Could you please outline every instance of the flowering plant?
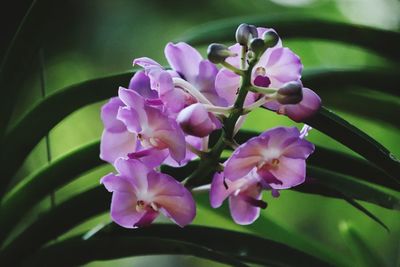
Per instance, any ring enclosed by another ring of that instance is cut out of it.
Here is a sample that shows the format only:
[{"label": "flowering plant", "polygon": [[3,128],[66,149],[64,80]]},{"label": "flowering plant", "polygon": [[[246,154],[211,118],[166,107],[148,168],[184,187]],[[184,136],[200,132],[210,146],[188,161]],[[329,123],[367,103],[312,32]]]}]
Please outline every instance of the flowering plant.
[{"label": "flowering plant", "polygon": [[[306,177],[306,159],[314,150],[314,145],[305,139],[311,127],[305,125],[301,131],[294,127],[278,127],[270,129],[240,145],[234,140],[249,112],[262,107],[288,117],[297,122],[310,118],[320,108],[321,100],[311,89],[303,87],[301,80],[302,65],[299,57],[284,45],[274,29],[258,28],[252,25],[242,24],[236,30],[236,44],[229,47],[221,44],[210,44],[207,53],[208,59],[203,59],[199,52],[186,43],[166,44],[165,55],[172,69],[166,69],[150,58],[137,58],[132,63],[144,68],[132,77],[128,88],[119,87],[118,97],[111,98],[102,108],[101,116],[104,124],[104,129],[101,141],[101,158],[114,165],[119,174],[107,174],[100,182],[113,194],[111,206],[111,218],[122,227],[133,228],[148,225],[157,217],[160,212],[182,227],[192,222],[196,213],[195,202],[191,194],[197,191],[209,190],[211,206],[217,209],[228,197],[232,219],[239,224],[249,224],[255,221],[267,203],[262,200],[262,191],[268,190],[277,198],[280,190],[288,189],[303,183]],[[160,165],[182,166],[198,157],[200,161],[197,168],[181,183],[170,176],[160,172]],[[235,150],[225,162],[220,162],[222,153],[227,147]],[[209,145],[210,135],[215,132],[219,138],[213,146]],[[213,176],[211,184],[208,178]],[[219,70],[217,64],[223,66]]]}]

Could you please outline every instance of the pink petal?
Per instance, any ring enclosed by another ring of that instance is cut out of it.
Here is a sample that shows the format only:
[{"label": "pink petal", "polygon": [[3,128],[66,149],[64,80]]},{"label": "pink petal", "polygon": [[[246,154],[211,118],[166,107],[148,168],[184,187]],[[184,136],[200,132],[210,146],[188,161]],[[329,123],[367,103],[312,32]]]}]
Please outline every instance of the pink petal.
[{"label": "pink petal", "polygon": [[132,78],[129,84],[128,88],[133,90],[137,92],[137,93],[145,98],[152,99],[158,98],[158,94],[157,91],[151,89],[150,84],[150,79],[148,75],[146,75],[144,71],[138,71]]},{"label": "pink petal", "polygon": [[180,41],[178,44],[168,43],[165,49],[165,55],[167,59],[170,66],[176,71],[180,74],[189,82],[195,82],[197,76],[199,72],[199,65],[202,60],[202,57],[198,51],[189,45]]},{"label": "pink petal", "polygon": [[118,112],[117,116],[118,120],[122,121],[128,130],[129,131],[133,133],[137,133],[141,132],[142,128],[141,127],[139,118],[138,114],[135,110],[130,107],[121,107]]},{"label": "pink petal", "polygon": [[308,158],[309,155],[314,152],[315,147],[313,144],[306,140],[298,138],[296,141],[291,144],[284,149],[283,154],[285,157],[294,158],[304,159]]},{"label": "pink petal", "polygon": [[221,206],[223,202],[228,196],[232,194],[237,190],[249,183],[253,183],[253,179],[245,176],[238,180],[232,181],[226,178],[224,179],[224,172],[215,172],[211,185],[210,192],[210,203],[213,208],[217,208]]},{"label": "pink petal", "polygon": [[133,188],[131,183],[124,177],[118,176],[111,173],[101,178],[100,183],[104,185],[109,192],[115,192],[115,191],[127,193],[134,192],[134,188]]},{"label": "pink petal", "polygon": [[240,193],[236,196],[232,194],[229,198],[229,204],[231,215],[234,221],[238,224],[243,225],[247,225],[252,223],[259,217],[260,213],[260,207],[255,206],[246,201],[246,196],[257,200],[261,200],[261,189],[256,183],[248,188],[243,192]]},{"label": "pink petal", "polygon": [[154,67],[161,68],[163,67],[160,64],[153,60],[149,58],[145,57],[141,57],[133,60],[133,66],[137,65],[142,67],[146,69]]},{"label": "pink petal", "polygon": [[107,131],[116,133],[126,131],[126,127],[121,121],[117,119],[117,115],[119,108],[124,106],[124,104],[118,97],[114,97],[109,100],[109,102],[104,105],[103,106],[101,110],[101,118],[103,122],[104,126]]},{"label": "pink petal", "polygon": [[128,159],[120,158],[116,160],[114,165],[117,170],[120,174],[122,176],[127,180],[133,185],[135,186],[138,192],[144,192],[148,190],[148,186],[147,177],[151,169],[143,163],[138,160],[134,159]]},{"label": "pink petal", "polygon": [[276,169],[271,169],[270,171],[278,180],[282,182],[282,184],[271,184],[271,187],[275,189],[285,189],[293,187],[300,184],[304,182],[305,179],[306,169],[305,159],[294,159],[283,156],[279,157],[279,167]]},{"label": "pink petal", "polygon": [[162,150],[159,150],[154,148],[150,148],[148,149],[140,150],[136,152],[131,153],[127,154],[130,159],[136,159],[140,161],[150,168],[151,169],[158,167],[164,162],[167,157],[168,157],[169,153],[166,149]]},{"label": "pink petal", "polygon": [[135,228],[136,223],[144,216],[145,212],[137,212],[136,207],[137,199],[134,193],[129,193],[121,192],[115,191],[112,196],[111,207],[111,214],[112,220],[121,226],[127,228]]},{"label": "pink petal", "polygon": [[114,133],[104,130],[101,138],[100,151],[100,158],[112,164],[113,164],[116,159],[120,157],[127,157],[127,154],[135,151],[136,147],[136,141],[137,143],[136,135],[127,131],[122,132],[118,133]]},{"label": "pink petal", "polygon": [[151,193],[155,195],[154,198],[154,202],[161,207],[160,211],[166,216],[170,218],[180,226],[183,227],[188,224],[192,222],[196,214],[196,210],[195,203],[191,194],[182,184],[178,182],[173,178],[168,175],[164,174],[153,174],[149,176],[149,188],[151,188]]},{"label": "pink petal", "polygon": [[270,87],[274,88],[278,88],[282,87],[286,83],[292,81],[297,81],[301,78],[301,74],[303,66],[301,63],[300,58],[289,49],[287,48],[271,48],[266,50],[253,70],[253,80],[257,76],[256,72],[258,67],[264,68],[266,72],[265,76],[269,78],[271,82]]},{"label": "pink petal", "polygon": [[224,171],[225,176],[232,181],[242,177],[249,173],[253,168],[257,166],[262,159],[262,155],[263,151],[268,143],[268,137],[255,137],[238,147],[227,161]]},{"label": "pink petal", "polygon": [[226,101],[226,105],[224,106],[228,106],[233,105],[233,104],[237,96],[237,94],[240,84],[240,76],[224,68],[222,68],[218,73],[216,77],[215,84],[216,90],[219,96],[225,100]]}]

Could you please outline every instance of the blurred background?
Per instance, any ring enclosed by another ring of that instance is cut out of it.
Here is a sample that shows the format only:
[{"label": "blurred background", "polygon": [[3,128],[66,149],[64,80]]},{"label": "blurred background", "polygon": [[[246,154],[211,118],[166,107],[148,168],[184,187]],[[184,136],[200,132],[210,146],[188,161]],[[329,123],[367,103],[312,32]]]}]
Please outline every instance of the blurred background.
[{"label": "blurred background", "polygon": [[[245,23],[248,16],[268,16],[277,14],[298,15],[308,15],[336,21],[355,23],[385,29],[400,30],[400,2],[396,0],[239,0],[168,1],[158,0],[112,0],[79,1],[65,0],[50,4],[43,13],[48,23],[37,28],[37,35],[32,42],[40,42],[40,47],[33,59],[24,63],[25,72],[21,73],[23,88],[18,95],[16,108],[12,110],[11,126],[45,96],[72,84],[95,78],[125,71],[132,70],[132,60],[137,57],[146,56],[166,65],[163,51],[167,42],[179,40],[194,27],[216,20],[242,16]],[[265,198],[269,205],[262,213],[263,217],[282,227],[316,240],[347,257],[349,253],[345,242],[339,234],[338,226],[341,221],[350,222],[355,225],[369,245],[383,257],[389,266],[400,266],[400,214],[368,203],[362,203],[386,223],[392,231],[388,234],[384,229],[344,201],[286,190],[277,200],[266,194]],[[102,125],[99,115],[101,102],[77,110],[52,129],[48,136],[49,154],[44,139],[37,145],[13,180],[14,184],[53,161],[81,146],[99,139],[102,131]],[[385,119],[389,116],[399,116],[400,99],[374,92],[377,98],[393,103],[392,108],[375,110],[371,107],[369,112],[359,112],[365,115],[356,115],[360,109],[358,101],[360,94],[372,94],[367,90],[348,91],[343,94],[332,85],[332,91],[322,93],[323,104],[360,128],[387,147],[396,156],[400,158],[399,125]],[[341,68],[371,66],[387,66],[392,64],[385,59],[360,48],[346,44],[318,40],[284,39],[284,44],[300,56],[305,70],[320,68]],[[54,203],[59,203],[82,191],[97,186],[101,177],[112,170],[110,166],[104,165],[80,177],[42,201],[18,228],[23,229],[25,223],[33,220]],[[146,256],[112,261],[93,262],[86,266],[198,266],[223,266],[215,263],[186,256]],[[199,206],[198,215],[194,223],[253,233],[267,237],[273,234],[267,225],[258,224],[252,228],[236,225],[228,218],[211,211],[208,206]],[[19,22],[30,5],[32,1],[21,1],[3,9],[1,13],[8,13],[11,17],[2,16],[4,27],[0,56],[4,55]],[[277,125],[294,125],[285,117],[265,112],[254,112],[245,123],[245,128],[261,131]],[[351,153],[347,148],[317,131],[312,131],[308,139],[319,145]],[[99,224],[110,222],[108,212],[82,224],[58,239],[87,231]],[[197,47],[204,55],[205,47]],[[115,84],[115,95],[119,86],[125,84]],[[235,35],[232,31],[232,44]],[[317,92],[319,88],[311,88]]]}]

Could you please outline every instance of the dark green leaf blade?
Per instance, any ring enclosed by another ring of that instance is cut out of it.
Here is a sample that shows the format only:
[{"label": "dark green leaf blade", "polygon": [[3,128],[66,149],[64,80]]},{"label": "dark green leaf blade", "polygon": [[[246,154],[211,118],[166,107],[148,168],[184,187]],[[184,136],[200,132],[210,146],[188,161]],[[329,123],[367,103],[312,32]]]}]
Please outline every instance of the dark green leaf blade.
[{"label": "dark green leaf blade", "polygon": [[[237,258],[244,261],[270,266],[328,266],[329,264],[321,261],[311,256],[282,244],[253,235],[215,228],[200,226],[188,226],[182,229],[174,225],[155,224],[147,228],[129,230],[113,225],[109,227],[85,241],[80,237],[72,238],[68,240],[57,243],[41,250],[35,257],[33,262],[45,262],[50,264],[57,261],[61,258],[71,265],[79,265],[95,259],[109,259],[126,256],[149,254],[187,254],[197,255],[192,244],[206,248],[210,251],[222,253],[227,256],[233,259]],[[181,242],[184,244],[190,244],[188,248],[179,247],[179,249],[175,249],[174,242]],[[65,258],[65,254],[66,248],[74,257]],[[110,248],[109,244],[118,244],[118,248],[114,249]],[[164,246],[157,245],[157,242],[161,242]],[[168,245],[168,241],[174,241]],[[135,245],[139,245],[138,249]]]},{"label": "dark green leaf blade", "polygon": [[[2,164],[0,168],[2,176],[0,180],[0,199],[13,175],[20,166],[28,154],[39,141],[59,122],[74,111],[86,105],[106,99],[115,95],[119,85],[128,84],[133,72],[127,72],[80,83],[67,87],[52,94],[47,97],[26,114],[7,134],[5,138],[5,142],[2,148],[0,157]],[[19,141],[24,139],[24,142]]]},{"label": "dark green leaf blade", "polygon": [[338,141],[359,154],[386,173],[392,178],[398,182],[400,182],[399,172],[400,174],[400,161],[388,150],[382,145],[365,133],[356,127],[326,108],[322,107],[316,115],[304,122],[334,139]]}]

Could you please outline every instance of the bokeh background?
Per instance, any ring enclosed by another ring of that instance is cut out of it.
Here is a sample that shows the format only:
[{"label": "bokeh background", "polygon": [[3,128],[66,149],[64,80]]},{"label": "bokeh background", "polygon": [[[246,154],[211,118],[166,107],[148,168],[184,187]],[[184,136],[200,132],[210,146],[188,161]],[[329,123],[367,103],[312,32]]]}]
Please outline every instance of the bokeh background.
[{"label": "bokeh background", "polygon": [[[245,23],[248,16],[267,16],[284,14],[289,16],[308,15],[336,21],[355,23],[385,29],[400,30],[400,2],[396,0],[245,0],[205,0],[201,1],[157,0],[112,0],[78,1],[64,0],[52,5],[45,13],[48,23],[37,28],[37,39],[40,43],[40,48],[33,60],[24,63],[25,71],[21,75],[23,86],[12,114],[11,125],[15,124],[18,120],[45,96],[72,84],[95,78],[125,71],[132,70],[132,59],[146,55],[166,65],[163,53],[164,46],[171,41],[178,41],[194,27],[216,20],[242,16]],[[252,226],[237,226],[227,217],[210,210],[208,206],[199,206],[195,224],[215,226],[247,232],[266,237],[274,236],[274,227],[280,227],[320,243],[346,257],[350,256],[346,242],[339,233],[338,225],[342,220],[355,225],[371,248],[384,258],[388,266],[400,266],[400,214],[368,203],[362,204],[386,223],[392,231],[388,234],[383,228],[344,201],[286,190],[277,200],[266,194],[265,198],[269,205],[261,214],[269,224],[257,223]],[[400,157],[399,122],[393,122],[393,116],[399,117],[400,99],[378,92],[373,92],[378,100],[392,103],[388,108],[361,107],[359,98],[373,93],[365,89],[342,92],[332,84],[332,90],[321,95],[324,104],[389,148],[395,156]],[[83,145],[99,139],[102,131],[102,126],[99,115],[101,102],[77,110],[54,127],[48,135],[49,155],[45,138],[37,145],[13,180],[14,184],[55,160]],[[283,43],[300,56],[306,70],[318,68],[344,68],[380,66],[388,66],[394,64],[361,48],[345,44],[316,40],[289,39]],[[61,203],[76,194],[98,185],[100,177],[113,170],[108,164],[89,172],[58,190],[35,207],[17,229],[16,233],[53,204]],[[215,263],[186,256],[148,256],[90,263],[86,266],[190,266],[223,266]],[[251,115],[243,127],[249,129],[261,131],[277,125],[295,125],[286,118],[272,113],[261,111]],[[17,24],[30,5],[30,0],[18,7],[10,5],[10,9],[15,15],[4,34],[0,55],[4,55],[11,36]],[[110,222],[109,214],[103,214],[73,229],[58,239],[85,232],[100,224]],[[312,131],[308,138],[319,145],[351,153],[347,148],[317,131]],[[204,54],[206,46],[197,48]],[[120,85],[115,83],[115,94]],[[317,92],[319,88],[311,88]]]}]

